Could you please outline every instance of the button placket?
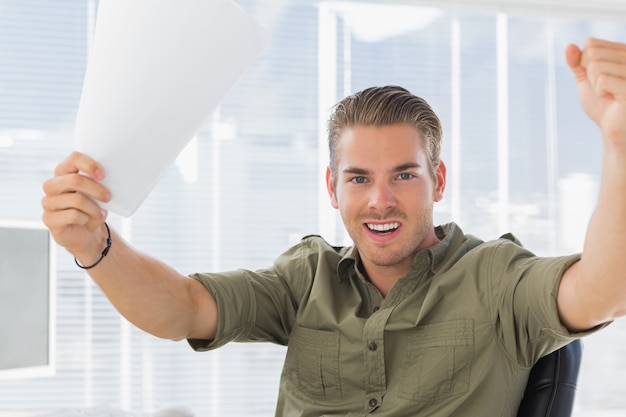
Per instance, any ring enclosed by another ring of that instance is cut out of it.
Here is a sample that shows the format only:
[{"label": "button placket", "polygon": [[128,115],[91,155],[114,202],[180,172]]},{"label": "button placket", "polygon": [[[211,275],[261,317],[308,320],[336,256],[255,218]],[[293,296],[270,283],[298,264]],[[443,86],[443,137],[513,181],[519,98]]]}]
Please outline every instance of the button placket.
[{"label": "button placket", "polygon": [[366,383],[365,398],[366,403],[371,410],[380,407],[382,398],[386,390],[386,374],[383,342],[385,325],[393,309],[382,309],[372,316],[365,322],[363,337],[365,355],[364,359],[365,379]]}]

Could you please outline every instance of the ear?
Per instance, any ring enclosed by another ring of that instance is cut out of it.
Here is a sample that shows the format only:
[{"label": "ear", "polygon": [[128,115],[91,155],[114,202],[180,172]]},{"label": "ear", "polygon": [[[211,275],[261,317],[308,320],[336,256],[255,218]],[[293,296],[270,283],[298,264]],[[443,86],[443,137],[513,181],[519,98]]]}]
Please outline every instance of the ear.
[{"label": "ear", "polygon": [[331,204],[333,208],[338,209],[339,207],[336,195],[334,180],[330,167],[327,167],[326,172],[326,183],[328,192],[331,199]]},{"label": "ear", "polygon": [[446,184],[446,167],[443,161],[440,161],[437,168],[435,173],[436,179],[434,194],[434,202],[438,202],[442,200]]}]

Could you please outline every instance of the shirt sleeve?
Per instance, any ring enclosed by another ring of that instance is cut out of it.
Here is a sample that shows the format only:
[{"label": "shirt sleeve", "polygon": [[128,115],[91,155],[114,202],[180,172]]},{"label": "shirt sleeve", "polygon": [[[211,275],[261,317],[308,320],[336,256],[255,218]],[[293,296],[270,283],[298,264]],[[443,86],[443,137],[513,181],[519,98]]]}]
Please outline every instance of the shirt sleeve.
[{"label": "shirt sleeve", "polygon": [[491,287],[493,304],[492,311],[496,333],[500,338],[504,348],[514,361],[524,366],[532,366],[538,359],[576,339],[590,334],[607,325],[602,325],[584,332],[571,332],[561,323],[557,306],[557,295],[562,276],[566,270],[580,259],[580,254],[560,257],[538,257],[524,248],[516,241],[501,239],[491,252],[490,269]]},{"label": "shirt sleeve", "polygon": [[200,351],[213,350],[229,342],[269,342],[286,345],[296,314],[298,304],[303,292],[310,283],[311,273],[302,270],[303,242],[282,254],[270,268],[253,271],[243,269],[220,273],[197,273],[190,276],[203,284],[216,300],[218,311],[218,325],[216,338],[211,340],[188,339],[189,343],[194,350]]}]

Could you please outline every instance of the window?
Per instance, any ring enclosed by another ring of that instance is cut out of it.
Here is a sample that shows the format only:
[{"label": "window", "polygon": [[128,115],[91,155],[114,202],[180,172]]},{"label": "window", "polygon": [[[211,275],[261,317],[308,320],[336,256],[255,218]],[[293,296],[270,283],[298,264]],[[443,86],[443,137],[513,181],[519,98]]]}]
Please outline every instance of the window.
[{"label": "window", "polygon": [[[348,240],[323,188],[323,169],[326,163],[325,120],[331,105],[346,94],[372,85],[399,84],[426,98],[440,115],[445,131],[443,156],[450,174],[445,198],[436,208],[436,222],[457,221],[465,231],[489,240],[510,229],[536,254],[553,255],[580,250],[583,230],[595,199],[600,163],[600,141],[597,130],[581,111],[570,74],[562,58],[565,45],[592,36],[626,40],[626,25],[608,18],[607,9],[597,8],[599,15],[581,14],[576,2],[564,14],[526,13],[546,10],[547,5],[497,11],[485,0],[470,8],[449,8],[444,1],[438,7],[381,2],[242,0],[237,2],[273,35],[271,44],[206,122],[176,165],[168,170],[136,214],[128,220],[112,215],[109,222],[138,247],[185,272],[263,267],[304,235],[318,232],[339,245]],[[62,250],[58,251],[57,376],[48,378],[0,383],[0,410],[43,412],[70,407],[109,405],[137,411],[182,404],[201,416],[273,415],[284,348],[271,345],[233,344],[213,353],[195,353],[183,342],[162,341],[145,334],[124,321],[70,257]],[[44,0],[0,0],[0,218],[40,219],[41,184],[72,148],[74,121],[98,2],[58,0],[52,6]],[[626,410],[626,403],[616,379],[626,367],[620,347],[626,337],[625,325],[619,322],[587,340],[575,415],[597,416]]]}]

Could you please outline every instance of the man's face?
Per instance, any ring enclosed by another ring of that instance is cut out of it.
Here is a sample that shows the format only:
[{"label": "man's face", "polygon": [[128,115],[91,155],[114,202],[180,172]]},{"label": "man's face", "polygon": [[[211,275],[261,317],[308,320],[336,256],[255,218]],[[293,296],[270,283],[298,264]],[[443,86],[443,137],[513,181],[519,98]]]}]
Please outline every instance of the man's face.
[{"label": "man's face", "polygon": [[437,243],[433,225],[433,204],[442,198],[445,185],[445,166],[441,162],[436,172],[436,180],[431,176],[428,162],[419,133],[414,127],[406,124],[396,124],[381,127],[361,126],[345,130],[339,139],[337,150],[337,168],[335,180],[328,169],[326,180],[333,207],[339,209],[347,231],[358,249],[367,272],[372,268],[392,268],[403,275],[408,271],[414,255],[420,249],[429,247]]}]

